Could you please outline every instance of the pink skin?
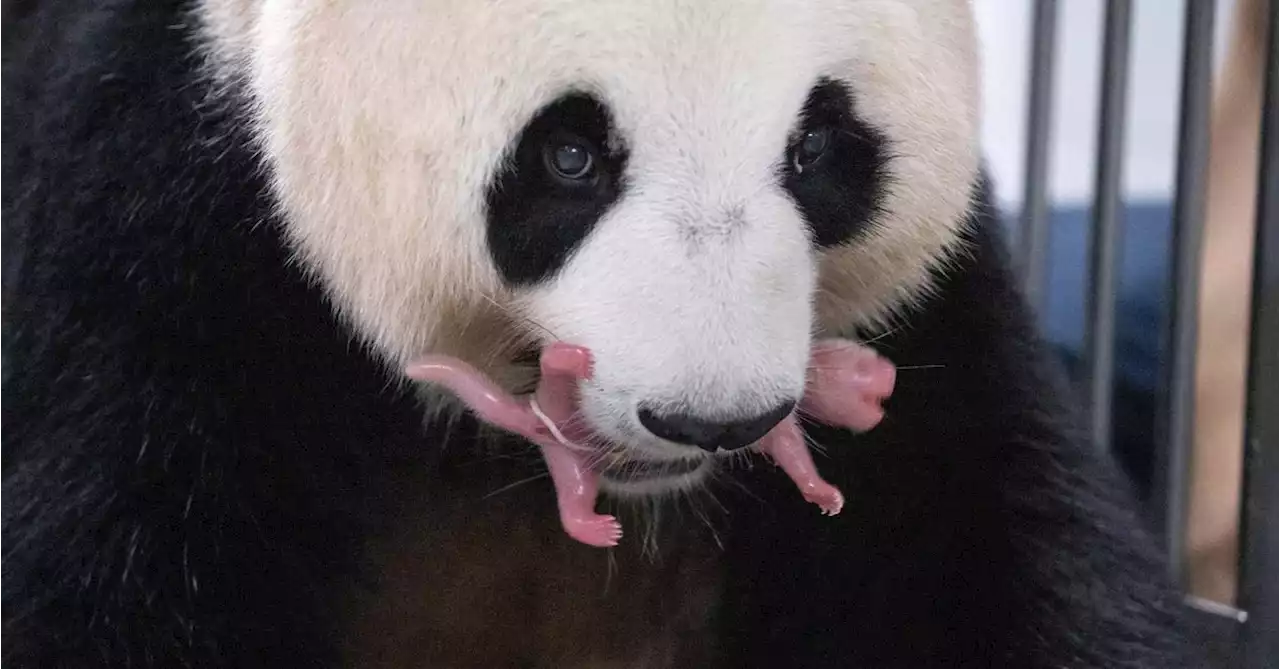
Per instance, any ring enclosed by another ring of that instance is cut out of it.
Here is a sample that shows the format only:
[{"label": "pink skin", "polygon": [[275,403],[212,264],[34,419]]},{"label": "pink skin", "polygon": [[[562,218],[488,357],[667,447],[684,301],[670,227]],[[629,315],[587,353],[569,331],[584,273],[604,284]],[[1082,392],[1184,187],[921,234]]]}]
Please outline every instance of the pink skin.
[{"label": "pink skin", "polygon": [[[406,371],[411,378],[442,384],[456,395],[485,422],[522,436],[540,446],[556,491],[560,517],[566,533],[585,544],[601,547],[616,546],[623,533],[615,517],[596,514],[593,507],[598,493],[598,475],[585,463],[590,451],[565,438],[565,431],[577,438],[582,430],[570,431],[569,422],[576,409],[578,382],[591,378],[591,353],[583,347],[554,342],[544,349],[540,360],[541,380],[533,395],[518,398],[510,395],[465,362],[445,356],[428,356],[412,363]],[[880,403],[891,394],[895,380],[895,367],[868,348],[842,340],[827,340],[814,344],[805,395],[798,410],[820,421],[858,431],[870,430],[884,417]],[[826,515],[838,514],[844,503],[843,494],[819,475],[794,414],[783,421],[756,445],[792,479],[807,500],[819,506]],[[547,422],[537,415],[539,409]]]},{"label": "pink skin", "polygon": [[[896,382],[896,367],[869,348],[842,340],[827,340],[818,343],[813,347],[805,395],[800,402],[799,410],[816,420],[860,432],[872,429],[884,416],[881,402],[889,397]],[[818,473],[794,413],[785,419],[758,443],[758,448],[773,460],[797,486],[806,500],[819,506],[825,515],[839,514],[845,501],[840,490],[823,479]]]},{"label": "pink skin", "polygon": [[454,393],[483,420],[507,431],[521,435],[540,447],[555,489],[561,523],[567,534],[586,544],[599,547],[615,547],[622,536],[621,524],[612,516],[595,514],[594,507],[598,491],[598,475],[587,467],[581,454],[556,438],[535,412],[532,402],[536,400],[539,409],[557,426],[565,424],[573,414],[577,382],[591,377],[591,361],[588,349],[561,343],[553,343],[544,349],[540,362],[541,380],[533,395],[518,398],[511,396],[467,363],[445,356],[428,356],[413,363],[406,371],[411,378],[442,384]]}]

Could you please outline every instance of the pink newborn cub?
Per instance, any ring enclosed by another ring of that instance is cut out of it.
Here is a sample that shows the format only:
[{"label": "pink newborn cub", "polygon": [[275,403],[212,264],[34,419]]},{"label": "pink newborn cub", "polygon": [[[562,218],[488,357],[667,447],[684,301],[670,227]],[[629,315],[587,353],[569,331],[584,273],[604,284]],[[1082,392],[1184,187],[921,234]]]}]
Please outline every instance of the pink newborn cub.
[{"label": "pink newborn cub", "polygon": [[[616,546],[623,533],[615,517],[595,513],[594,507],[599,485],[598,474],[589,467],[592,449],[574,442],[575,437],[588,436],[572,430],[569,423],[577,408],[577,384],[591,377],[591,355],[586,348],[558,342],[545,346],[540,359],[541,379],[534,394],[514,398],[465,362],[444,356],[428,356],[410,365],[406,372],[413,379],[444,384],[485,422],[527,438],[540,447],[556,490],[560,519],[567,534],[586,544],[603,547]],[[798,410],[822,422],[863,432],[875,426],[883,416],[881,402],[893,392],[896,368],[867,347],[841,340],[827,340],[814,345],[805,393]],[[818,505],[826,515],[838,514],[844,503],[842,492],[819,476],[794,414],[787,417],[757,444],[794,482],[807,500]]]}]

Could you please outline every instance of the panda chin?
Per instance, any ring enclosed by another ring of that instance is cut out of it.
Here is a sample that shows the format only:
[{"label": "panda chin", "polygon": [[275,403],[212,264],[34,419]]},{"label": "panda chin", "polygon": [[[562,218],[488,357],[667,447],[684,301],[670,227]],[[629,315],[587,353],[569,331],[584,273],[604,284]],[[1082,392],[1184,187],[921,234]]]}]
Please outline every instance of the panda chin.
[{"label": "panda chin", "polygon": [[660,460],[625,458],[616,464],[606,464],[599,469],[601,489],[613,496],[625,498],[651,497],[690,490],[701,486],[715,469],[718,457],[698,457],[672,460]]},{"label": "panda chin", "polygon": [[571,430],[572,435],[586,443],[595,443],[602,453],[594,459],[594,471],[599,475],[601,489],[614,497],[634,499],[669,495],[694,490],[704,485],[716,472],[727,464],[760,455],[758,443],[744,448],[709,452],[694,447],[642,436],[637,425],[624,425],[619,429],[583,429]]}]

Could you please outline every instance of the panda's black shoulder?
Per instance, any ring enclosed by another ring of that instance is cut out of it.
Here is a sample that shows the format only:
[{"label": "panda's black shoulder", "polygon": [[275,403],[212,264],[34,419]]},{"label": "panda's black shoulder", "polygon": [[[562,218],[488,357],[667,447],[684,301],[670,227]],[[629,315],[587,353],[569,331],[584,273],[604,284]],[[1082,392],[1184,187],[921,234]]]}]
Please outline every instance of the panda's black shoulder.
[{"label": "panda's black shoulder", "polygon": [[[1111,460],[1094,452],[1081,428],[1073,392],[1049,356],[1015,280],[986,179],[979,181],[958,254],[937,269],[933,289],[869,342],[898,366],[897,385],[881,425],[861,436],[810,424],[819,467],[842,486],[848,501],[836,518],[817,517],[787,494],[787,481],[768,469],[747,474],[761,503],[746,498],[736,515],[741,543],[732,554],[728,596],[726,629],[756,656],[739,658],[753,667],[792,661],[798,666],[823,666],[837,658],[877,666],[1193,666],[1194,653],[1180,599],[1128,483]],[[805,641],[813,629],[846,629],[815,644]],[[746,639],[770,629],[769,642]]]},{"label": "panda's black shoulder", "polygon": [[[194,49],[194,31],[183,2],[92,2],[74,1],[6,7],[4,55],[3,177],[4,183],[5,276],[6,307],[22,315],[5,321],[26,325],[58,311],[49,307],[95,309],[78,320],[95,324],[106,320],[123,329],[141,325],[152,309],[180,307],[185,297],[200,297],[201,281],[227,259],[225,246],[237,239],[239,220],[266,220],[267,213],[254,158],[245,149],[231,110],[212,103]],[[185,295],[175,288],[182,273],[197,285]],[[224,229],[209,222],[231,220]],[[193,249],[207,243],[204,254]]]},{"label": "panda's black shoulder", "polygon": [[3,127],[4,340],[3,466],[5,658],[17,666],[147,665],[208,666],[248,660],[310,666],[333,650],[329,599],[338,589],[315,586],[339,581],[356,556],[369,488],[369,457],[391,458],[398,438],[421,453],[421,418],[415,404],[337,318],[323,293],[298,267],[287,251],[242,109],[215,94],[199,54],[193,3],[168,0],[70,1],[5,5]]}]

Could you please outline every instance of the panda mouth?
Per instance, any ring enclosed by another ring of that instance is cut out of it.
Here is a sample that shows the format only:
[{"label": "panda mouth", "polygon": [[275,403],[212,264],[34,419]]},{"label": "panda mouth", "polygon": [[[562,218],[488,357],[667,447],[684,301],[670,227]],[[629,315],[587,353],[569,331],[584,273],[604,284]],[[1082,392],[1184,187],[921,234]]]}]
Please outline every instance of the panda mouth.
[{"label": "panda mouth", "polygon": [[[556,492],[561,525],[570,536],[586,544],[602,547],[618,545],[623,529],[614,517],[595,513],[596,496],[602,486],[622,494],[653,495],[696,484],[715,466],[716,457],[706,456],[665,459],[640,458],[617,445],[604,440],[580,420],[579,389],[581,382],[592,377],[592,354],[584,347],[558,342],[547,345],[540,354],[540,377],[535,390],[526,396],[514,397],[465,361],[437,354],[414,361],[406,371],[410,378],[444,385],[486,423],[524,437],[540,447]],[[870,430],[883,416],[882,402],[893,391],[895,367],[864,346],[839,340],[817,342],[812,349],[802,407],[811,418],[858,431]],[[755,445],[790,477],[805,498],[828,515],[839,513],[845,502],[841,491],[819,476],[794,413],[786,417]]]},{"label": "panda mouth", "polygon": [[605,438],[582,422],[576,393],[566,399],[550,393],[544,393],[541,398],[544,403],[551,403],[551,412],[544,413],[536,392],[530,403],[530,408],[541,423],[541,431],[560,445],[580,455],[582,466],[599,476],[604,487],[614,492],[629,493],[644,493],[691,486],[711,470],[717,458],[707,455],[678,458],[653,458],[637,455],[634,450]]}]

